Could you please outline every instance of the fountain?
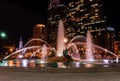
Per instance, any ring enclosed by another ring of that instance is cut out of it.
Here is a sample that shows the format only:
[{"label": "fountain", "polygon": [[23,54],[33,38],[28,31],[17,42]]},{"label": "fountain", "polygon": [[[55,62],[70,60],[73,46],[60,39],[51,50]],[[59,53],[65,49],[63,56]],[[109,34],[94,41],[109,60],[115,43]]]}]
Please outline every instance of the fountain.
[{"label": "fountain", "polygon": [[64,48],[65,50],[64,38],[65,40],[64,31],[64,26],[62,20],[59,20],[58,30],[57,43],[57,56],[63,56],[63,53],[62,55]]},{"label": "fountain", "polygon": [[[36,38],[31,40],[26,43],[22,49],[18,50],[11,54],[5,57],[4,59],[9,59],[10,57],[10,60],[13,55],[14,59],[12,58],[13,60],[15,59],[16,60],[12,62],[14,62],[19,63],[17,62],[15,57],[16,57],[21,53],[19,52],[25,51],[25,54],[23,54],[24,56],[23,55],[23,60],[26,59],[28,59],[28,61],[24,61],[22,62],[28,62],[31,67],[35,67],[36,64],[40,65],[41,64],[46,64],[43,67],[52,62],[57,63],[58,67],[66,68],[65,64],[64,66],[63,50],[65,49],[65,45],[64,38],[65,38],[64,33],[64,26],[62,20],[60,20],[59,23],[58,28],[57,45],[57,49],[56,49],[53,51],[50,45],[46,42],[41,39],[36,39]],[[91,66],[90,62],[91,63],[99,64],[99,61],[94,58],[95,54],[93,57],[93,48],[98,51],[95,53],[99,54],[99,55],[96,56],[99,56],[100,54],[101,50],[105,52],[102,53],[108,53],[116,57],[115,54],[99,46],[92,44],[92,40],[91,36],[90,31],[87,31],[87,33],[86,37],[82,36],[77,36],[72,39],[68,44],[67,46],[68,52],[72,58],[73,60],[72,64],[74,64],[70,67],[81,67],[81,64],[85,66],[83,67],[91,67]],[[38,62],[36,62],[36,59],[32,59],[32,61],[29,57],[33,56],[31,55],[38,56],[38,58],[36,58],[41,60]],[[54,57],[54,54],[52,57],[48,55],[53,54],[51,53],[56,53]],[[119,64],[119,58],[116,58],[116,60]],[[106,64],[109,64],[109,60],[108,59]],[[36,45],[31,45],[34,44],[35,41],[35,44],[38,44]],[[39,42],[40,43],[36,43],[38,40]],[[100,52],[98,50],[99,48]],[[62,56],[62,60],[61,58]],[[103,58],[102,60],[104,60]],[[77,63],[76,61],[77,59]],[[26,64],[28,63],[24,63]],[[106,60],[105,61],[106,63]]]},{"label": "fountain", "polygon": [[43,44],[41,54],[42,54],[41,57],[41,63],[42,63],[46,62],[47,52],[47,48],[46,44]]},{"label": "fountain", "polygon": [[[64,28],[63,21],[61,20],[59,20],[58,29],[57,43],[57,54],[55,54],[59,57],[63,56],[63,50],[65,49],[65,45],[64,38],[65,40],[64,32]],[[66,66],[64,66],[63,62],[57,62],[58,67],[66,68]]]},{"label": "fountain", "polygon": [[87,33],[86,46],[86,61],[94,61],[92,49],[92,40],[91,35],[89,30],[88,29]]}]

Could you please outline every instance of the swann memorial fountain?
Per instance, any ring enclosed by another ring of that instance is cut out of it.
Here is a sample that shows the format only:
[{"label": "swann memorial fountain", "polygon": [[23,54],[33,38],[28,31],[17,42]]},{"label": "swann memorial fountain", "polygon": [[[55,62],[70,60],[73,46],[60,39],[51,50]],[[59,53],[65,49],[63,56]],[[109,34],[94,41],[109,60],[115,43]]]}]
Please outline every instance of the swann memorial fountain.
[{"label": "swann memorial fountain", "polygon": [[[64,26],[62,20],[59,21],[58,31],[57,46],[56,46],[57,48],[52,47],[45,41],[41,39],[36,38],[32,39],[25,44],[22,48],[7,56],[6,56],[0,64],[0,66],[5,66],[10,67],[8,66],[17,67],[52,67],[67,68],[69,65],[69,68],[80,68],[95,67],[99,67],[97,68],[104,67],[109,67],[114,66],[119,67],[119,59],[117,55],[110,51],[92,43],[92,40],[90,31],[88,30],[86,34],[86,37],[80,35],[76,36],[67,43],[67,45],[64,44],[66,44],[64,41],[65,36],[64,33]],[[63,49],[64,51],[66,47],[67,48],[67,52],[68,54],[72,59],[71,63],[66,64],[67,61],[68,63],[68,59],[66,59],[63,55]]]}]

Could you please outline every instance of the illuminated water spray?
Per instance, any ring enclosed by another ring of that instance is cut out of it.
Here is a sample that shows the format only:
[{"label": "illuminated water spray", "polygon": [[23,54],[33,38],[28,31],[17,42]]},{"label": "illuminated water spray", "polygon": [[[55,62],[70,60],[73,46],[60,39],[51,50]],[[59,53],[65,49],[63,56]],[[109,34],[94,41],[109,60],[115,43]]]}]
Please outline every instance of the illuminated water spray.
[{"label": "illuminated water spray", "polygon": [[58,30],[57,43],[57,56],[62,56],[63,54],[62,53],[65,48],[64,41],[64,37],[65,39],[64,34],[64,26],[62,20],[59,20]]},{"label": "illuminated water spray", "polygon": [[43,44],[41,53],[43,54],[41,56],[42,62],[45,62],[47,54],[47,48],[46,44]]},{"label": "illuminated water spray", "polygon": [[92,49],[92,39],[90,31],[88,29],[87,33],[86,46],[86,60],[89,61],[94,61]]}]

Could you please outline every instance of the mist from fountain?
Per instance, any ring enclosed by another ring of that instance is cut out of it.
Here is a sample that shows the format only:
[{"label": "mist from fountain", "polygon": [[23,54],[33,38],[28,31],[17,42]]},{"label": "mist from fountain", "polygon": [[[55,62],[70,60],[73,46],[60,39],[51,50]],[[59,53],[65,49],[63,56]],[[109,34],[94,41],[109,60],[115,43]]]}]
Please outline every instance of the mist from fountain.
[{"label": "mist from fountain", "polygon": [[69,52],[69,54],[72,58],[74,60],[80,61],[80,54],[78,53],[78,49],[76,45],[74,44],[76,43],[69,43],[67,47],[68,50],[74,50],[71,52]]},{"label": "mist from fountain", "polygon": [[41,62],[44,62],[42,63],[46,62],[47,52],[47,48],[46,44],[43,44],[41,54],[42,54],[41,57]]}]

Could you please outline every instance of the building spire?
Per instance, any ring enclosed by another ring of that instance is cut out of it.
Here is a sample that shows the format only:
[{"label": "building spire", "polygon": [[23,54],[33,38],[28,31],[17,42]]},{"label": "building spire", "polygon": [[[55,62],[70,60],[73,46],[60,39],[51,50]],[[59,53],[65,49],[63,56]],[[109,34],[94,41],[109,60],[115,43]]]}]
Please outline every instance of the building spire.
[{"label": "building spire", "polygon": [[23,43],[22,36],[20,36],[19,43],[19,49],[23,48]]}]

